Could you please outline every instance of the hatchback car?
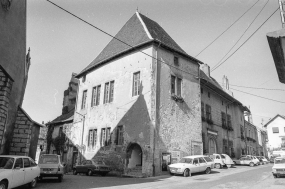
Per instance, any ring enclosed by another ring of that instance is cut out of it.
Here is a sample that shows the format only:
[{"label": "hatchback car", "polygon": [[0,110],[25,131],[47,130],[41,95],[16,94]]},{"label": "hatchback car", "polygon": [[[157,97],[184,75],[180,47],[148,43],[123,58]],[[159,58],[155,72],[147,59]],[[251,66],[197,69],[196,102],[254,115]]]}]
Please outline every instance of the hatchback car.
[{"label": "hatchback car", "polygon": [[274,177],[274,178],[282,176],[285,176],[285,157],[276,157],[274,161],[274,164],[272,168],[272,173]]},{"label": "hatchback car", "polygon": [[64,173],[64,167],[61,162],[60,157],[59,155],[53,154],[42,154],[39,159],[40,175],[39,180],[43,179],[43,177],[57,177],[59,182],[62,182],[63,177]]},{"label": "hatchback car", "polygon": [[203,172],[204,172],[207,174],[211,173],[211,169],[214,168],[214,163],[212,159],[206,156],[202,155],[197,155],[193,156],[187,156],[182,158],[179,162],[180,163],[176,163],[169,165],[169,171],[171,175],[178,174],[182,175],[185,177],[191,176],[192,173]]},{"label": "hatchback car", "polygon": [[262,156],[256,156],[258,160],[259,160],[261,165],[265,165],[266,164],[270,162],[264,157]]},{"label": "hatchback car", "polygon": [[32,188],[36,187],[37,181],[37,179],[40,175],[40,169],[37,165],[34,160],[29,157],[25,156],[2,155],[1,155],[0,158],[0,187],[1,189],[5,189],[17,187],[22,185],[27,184]]},{"label": "hatchback car", "polygon": [[219,169],[223,167],[223,166],[227,166],[228,168],[232,166],[234,163],[230,157],[226,154],[214,154],[209,156],[211,157],[209,158],[212,158],[214,162],[215,168]]},{"label": "hatchback car", "polygon": [[234,160],[233,159],[234,164],[239,165],[248,165],[252,167],[255,165],[259,165],[259,161],[256,157],[249,155],[244,155],[246,156],[242,156],[240,159]]},{"label": "hatchback car", "polygon": [[94,174],[98,174],[102,176],[104,176],[110,172],[111,171],[111,167],[107,165],[102,161],[86,160],[85,161],[81,161],[83,162],[79,165],[76,165],[73,170],[73,174],[76,175],[79,173],[84,173],[89,176],[93,175]]}]

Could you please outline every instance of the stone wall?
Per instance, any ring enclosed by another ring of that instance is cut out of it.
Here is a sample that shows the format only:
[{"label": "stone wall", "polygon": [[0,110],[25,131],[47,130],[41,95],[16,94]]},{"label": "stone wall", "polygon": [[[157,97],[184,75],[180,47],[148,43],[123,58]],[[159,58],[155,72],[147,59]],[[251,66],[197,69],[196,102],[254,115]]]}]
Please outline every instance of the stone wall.
[{"label": "stone wall", "polygon": [[7,119],[8,115],[9,99],[12,86],[12,81],[7,75],[4,71],[0,65],[0,143],[2,143],[3,136]]},{"label": "stone wall", "polygon": [[33,122],[25,115],[23,111],[19,108],[18,111],[17,118],[15,123],[15,127],[13,135],[13,137],[10,149],[10,154],[13,155],[24,155],[29,156],[29,151],[30,145],[31,135],[33,124]]}]

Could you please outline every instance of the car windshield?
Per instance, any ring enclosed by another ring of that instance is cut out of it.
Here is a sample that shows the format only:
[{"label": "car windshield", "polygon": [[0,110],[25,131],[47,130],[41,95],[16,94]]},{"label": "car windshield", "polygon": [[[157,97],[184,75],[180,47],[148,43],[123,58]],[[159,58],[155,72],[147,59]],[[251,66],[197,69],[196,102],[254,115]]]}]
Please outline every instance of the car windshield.
[{"label": "car windshield", "polygon": [[192,163],[192,159],[190,158],[183,158],[178,162],[181,163],[187,163],[191,164]]},{"label": "car windshield", "polygon": [[6,157],[0,157],[0,169],[12,169],[14,162],[14,158]]},{"label": "car windshield", "polygon": [[41,156],[39,162],[41,164],[55,164],[59,163],[58,157],[56,156]]},{"label": "car windshield", "polygon": [[212,159],[208,157],[204,157],[204,159],[208,162],[212,162]]},{"label": "car windshield", "polygon": [[285,164],[285,159],[275,159],[275,164]]},{"label": "car windshield", "polygon": [[95,164],[100,165],[104,165],[106,164],[102,161],[93,161]]}]

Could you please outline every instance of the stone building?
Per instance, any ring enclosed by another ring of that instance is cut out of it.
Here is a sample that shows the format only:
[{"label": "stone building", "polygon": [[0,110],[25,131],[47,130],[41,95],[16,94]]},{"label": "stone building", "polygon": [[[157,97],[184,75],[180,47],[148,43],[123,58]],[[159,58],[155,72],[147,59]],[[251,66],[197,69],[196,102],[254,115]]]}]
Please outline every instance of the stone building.
[{"label": "stone building", "polygon": [[264,156],[268,157],[268,155],[266,147],[267,135],[266,131],[260,128],[256,127],[257,131],[257,140],[258,138],[257,145],[257,155],[260,156]]},{"label": "stone building", "polygon": [[8,154],[29,155],[34,159],[34,153],[37,143],[37,138],[36,133],[38,133],[39,128],[41,125],[33,121],[21,107],[23,100],[28,77],[28,73],[30,65],[30,50],[26,56],[26,15],[27,13],[26,0],[18,1],[5,0],[0,2],[0,36],[1,40],[0,47],[0,106],[0,154]]},{"label": "stone building", "polygon": [[248,121],[245,121],[245,130],[247,146],[247,154],[250,155],[259,155],[258,152],[258,136],[257,127]]},{"label": "stone building", "polygon": [[201,67],[200,81],[201,85],[201,107],[202,125],[203,149],[204,149],[203,153],[206,154],[221,153],[225,153],[233,157],[240,157],[240,155],[245,154],[246,145],[245,141],[244,124],[244,112],[249,112],[249,109],[242,105],[243,104],[233,97],[233,93],[229,90],[229,86],[228,81],[226,77],[223,78],[223,85],[221,86],[214,78],[210,76],[210,67],[204,63]]},{"label": "stone building", "polygon": [[165,31],[159,24],[143,15],[136,12],[127,22],[103,50],[77,77],[79,81],[79,86],[73,126],[68,136],[78,147],[82,158],[103,160],[117,171],[123,174],[141,176],[153,176],[162,174],[167,171],[167,164],[178,161],[182,157],[187,155],[202,154],[201,116],[200,107],[199,61],[186,53]]},{"label": "stone building", "polygon": [[76,74],[72,73],[71,79],[69,83],[68,87],[64,92],[63,103],[62,114],[52,121],[46,124],[48,129],[46,137],[47,141],[46,142],[46,153],[56,154],[61,155],[62,160],[67,166],[67,171],[71,171],[74,164],[76,163],[78,152],[77,148],[73,145],[70,139],[65,136],[69,131],[73,124],[74,110],[76,102],[76,96],[78,88],[78,79],[75,78]]}]

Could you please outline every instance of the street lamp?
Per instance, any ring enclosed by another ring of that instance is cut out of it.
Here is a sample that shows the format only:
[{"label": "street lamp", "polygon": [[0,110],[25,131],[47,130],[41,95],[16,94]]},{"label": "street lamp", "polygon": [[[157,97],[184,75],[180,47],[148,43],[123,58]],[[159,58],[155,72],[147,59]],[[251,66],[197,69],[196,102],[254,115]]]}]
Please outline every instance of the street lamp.
[{"label": "street lamp", "polygon": [[[84,115],[77,112],[74,113],[76,113],[83,117],[83,125],[82,129],[81,144],[80,148],[81,154],[82,155],[79,154],[80,160],[80,163],[82,161],[83,147],[83,142],[84,132],[84,128],[85,118],[86,114]],[[78,152],[79,153],[79,150]]]}]

